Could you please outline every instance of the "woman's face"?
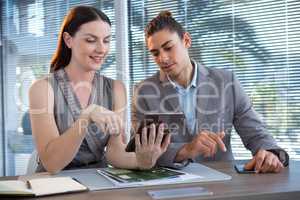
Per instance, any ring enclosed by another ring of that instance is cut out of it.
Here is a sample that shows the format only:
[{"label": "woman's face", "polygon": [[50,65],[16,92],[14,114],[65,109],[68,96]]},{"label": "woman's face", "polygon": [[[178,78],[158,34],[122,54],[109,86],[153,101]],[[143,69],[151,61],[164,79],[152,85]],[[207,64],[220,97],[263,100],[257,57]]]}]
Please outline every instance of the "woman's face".
[{"label": "woman's face", "polygon": [[70,64],[79,67],[85,71],[98,70],[103,63],[108,53],[110,48],[111,32],[111,28],[109,24],[101,20],[95,20],[97,21],[92,21],[81,25],[78,31],[72,36],[65,32],[64,35],[64,40],[68,47],[71,48],[72,53],[71,58]]},{"label": "woman's face", "polygon": [[148,48],[154,59],[154,60],[161,70],[167,74],[172,78],[176,78],[184,69],[190,62],[190,59],[188,53],[188,49],[191,44],[191,39],[189,34],[185,33],[182,39],[181,39],[176,32],[171,32],[165,29],[155,33],[147,39],[147,44]]}]

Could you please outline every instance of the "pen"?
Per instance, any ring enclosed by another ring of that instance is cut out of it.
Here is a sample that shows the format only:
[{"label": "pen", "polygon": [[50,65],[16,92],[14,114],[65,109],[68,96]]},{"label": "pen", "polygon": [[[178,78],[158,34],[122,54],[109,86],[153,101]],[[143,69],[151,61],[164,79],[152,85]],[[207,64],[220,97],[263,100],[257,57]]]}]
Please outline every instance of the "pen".
[{"label": "pen", "polygon": [[73,180],[82,185],[84,185],[76,178],[72,177]]},{"label": "pen", "polygon": [[31,185],[29,180],[26,180],[26,184],[28,189],[32,189]]}]

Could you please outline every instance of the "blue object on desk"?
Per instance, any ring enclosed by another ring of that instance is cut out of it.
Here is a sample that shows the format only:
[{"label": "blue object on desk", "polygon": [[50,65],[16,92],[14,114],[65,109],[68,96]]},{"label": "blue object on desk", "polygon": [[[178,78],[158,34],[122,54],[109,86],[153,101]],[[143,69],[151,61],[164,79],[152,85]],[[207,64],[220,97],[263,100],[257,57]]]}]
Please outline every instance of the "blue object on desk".
[{"label": "blue object on desk", "polygon": [[246,165],[242,164],[235,164],[234,167],[237,172],[241,174],[249,174],[256,173],[255,169],[251,170],[248,170],[243,167]]}]

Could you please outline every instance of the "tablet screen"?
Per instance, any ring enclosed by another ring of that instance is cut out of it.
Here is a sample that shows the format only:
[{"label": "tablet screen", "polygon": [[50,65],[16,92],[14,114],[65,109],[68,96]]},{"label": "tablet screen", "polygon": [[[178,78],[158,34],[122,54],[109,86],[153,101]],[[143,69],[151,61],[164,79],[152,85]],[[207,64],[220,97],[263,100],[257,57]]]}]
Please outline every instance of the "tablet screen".
[{"label": "tablet screen", "polygon": [[[149,127],[153,122],[156,126],[156,131],[157,133],[158,129],[160,123],[164,123],[165,127],[164,131],[164,135],[165,135],[169,133],[173,135],[174,134],[180,134],[181,130],[184,125],[185,116],[183,112],[177,113],[179,112],[175,113],[173,112],[171,113],[149,113],[145,114],[135,134],[141,134],[144,127]],[[135,143],[134,138],[131,138],[131,139],[127,146],[126,151],[130,152],[134,152],[135,150]],[[149,128],[147,134],[149,135]]]}]

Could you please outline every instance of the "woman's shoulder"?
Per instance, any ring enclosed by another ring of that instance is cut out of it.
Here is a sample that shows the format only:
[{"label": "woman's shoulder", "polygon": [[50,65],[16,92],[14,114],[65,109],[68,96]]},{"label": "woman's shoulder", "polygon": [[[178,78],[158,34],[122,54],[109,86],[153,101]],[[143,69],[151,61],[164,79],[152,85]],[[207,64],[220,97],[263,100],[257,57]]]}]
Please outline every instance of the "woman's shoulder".
[{"label": "woman's shoulder", "polygon": [[120,80],[116,80],[106,76],[102,75],[101,75],[97,73],[98,76],[103,80],[104,86],[107,90],[108,91],[111,93],[112,92],[113,92],[115,96],[116,95],[124,93],[125,89],[125,84]]},{"label": "woman's shoulder", "polygon": [[36,80],[32,83],[30,88],[29,91],[30,95],[32,93],[40,93],[47,92],[48,94],[49,90],[53,91],[51,83],[52,78],[52,74],[48,74],[50,75],[47,75],[43,77]]},{"label": "woman's shoulder", "polygon": [[53,89],[50,83],[49,82],[47,77],[43,77],[43,78],[38,79],[32,83],[32,84],[29,90],[29,100],[31,109],[35,109],[48,108],[51,110],[54,102],[54,96]]},{"label": "woman's shoulder", "polygon": [[98,79],[102,80],[105,86],[110,88],[111,89],[119,88],[123,88],[125,87],[123,81],[119,80],[116,80],[112,78],[108,77],[104,75],[99,74],[101,73],[96,73],[96,74],[98,77]]},{"label": "woman's shoulder", "polygon": [[100,72],[96,72],[95,74],[98,78],[98,80],[102,80],[108,82],[112,82],[115,80],[111,78],[101,74]]},{"label": "woman's shoulder", "polygon": [[119,91],[124,91],[125,90],[125,86],[123,82],[120,80],[113,80],[113,87],[115,92],[117,93]]}]

